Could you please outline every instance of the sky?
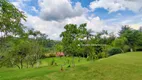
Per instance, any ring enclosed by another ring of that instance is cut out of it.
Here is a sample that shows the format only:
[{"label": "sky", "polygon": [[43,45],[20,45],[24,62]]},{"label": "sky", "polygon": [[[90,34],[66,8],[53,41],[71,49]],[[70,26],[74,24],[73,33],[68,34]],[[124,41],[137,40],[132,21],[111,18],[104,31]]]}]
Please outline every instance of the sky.
[{"label": "sky", "polygon": [[87,29],[91,29],[95,32],[98,32],[104,30],[108,30],[108,32],[112,32],[115,34],[117,34],[120,29],[121,29],[122,25],[129,25],[132,27],[130,28],[139,29],[140,26],[142,26],[142,4],[141,6],[142,0],[9,0],[12,4],[16,6],[19,10],[23,11],[27,17],[27,21],[22,21],[23,24],[29,28],[33,28],[42,32],[43,33],[47,34],[49,38],[56,40],[60,40],[61,39],[59,36],[64,29],[64,26],[67,24],[75,24],[79,25],[83,23],[87,23]]}]

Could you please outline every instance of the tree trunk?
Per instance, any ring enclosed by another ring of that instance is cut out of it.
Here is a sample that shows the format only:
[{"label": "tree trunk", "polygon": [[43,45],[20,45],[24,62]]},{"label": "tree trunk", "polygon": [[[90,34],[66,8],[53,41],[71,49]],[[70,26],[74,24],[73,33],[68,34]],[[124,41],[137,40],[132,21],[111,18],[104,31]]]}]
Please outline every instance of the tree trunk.
[{"label": "tree trunk", "polygon": [[16,64],[15,65],[20,69],[20,66]]},{"label": "tree trunk", "polygon": [[31,63],[32,69],[34,67],[34,63],[35,62]]},{"label": "tree trunk", "polygon": [[29,63],[27,61],[27,68],[29,68]]},{"label": "tree trunk", "polygon": [[72,63],[73,67],[75,67],[74,56],[72,56]]},{"label": "tree trunk", "polygon": [[121,49],[122,53],[124,53],[124,51],[125,50]]},{"label": "tree trunk", "polygon": [[40,62],[41,61],[37,60],[36,67],[38,68],[40,64]]},{"label": "tree trunk", "polygon": [[21,70],[23,67],[23,62],[24,61],[20,60]]}]

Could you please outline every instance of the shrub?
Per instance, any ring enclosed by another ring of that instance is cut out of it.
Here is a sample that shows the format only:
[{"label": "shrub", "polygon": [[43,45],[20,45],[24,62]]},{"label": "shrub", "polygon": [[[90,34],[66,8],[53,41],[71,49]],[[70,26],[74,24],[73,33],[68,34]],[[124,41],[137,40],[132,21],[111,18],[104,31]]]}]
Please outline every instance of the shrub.
[{"label": "shrub", "polygon": [[110,56],[113,55],[117,54],[122,53],[122,50],[119,48],[111,48],[108,52],[108,53]]},{"label": "shrub", "polygon": [[102,52],[98,54],[98,58],[105,58],[109,55],[107,53],[103,52]]},{"label": "shrub", "polygon": [[56,54],[54,53],[49,53],[44,55],[48,58],[52,57],[56,57]]},{"label": "shrub", "polygon": [[95,53],[87,56],[87,61],[92,60],[97,60],[98,59],[98,55],[96,55]]},{"label": "shrub", "polygon": [[49,57],[56,57],[56,54],[52,53],[51,54],[50,52]]},{"label": "shrub", "polygon": [[124,45],[123,47],[123,51],[126,52],[130,51],[130,47],[128,45]]},{"label": "shrub", "polygon": [[47,58],[47,57],[44,53],[42,56],[41,54],[41,59],[43,59]]},{"label": "shrub", "polygon": [[136,46],[136,51],[142,51],[142,46],[138,46],[137,48]]}]

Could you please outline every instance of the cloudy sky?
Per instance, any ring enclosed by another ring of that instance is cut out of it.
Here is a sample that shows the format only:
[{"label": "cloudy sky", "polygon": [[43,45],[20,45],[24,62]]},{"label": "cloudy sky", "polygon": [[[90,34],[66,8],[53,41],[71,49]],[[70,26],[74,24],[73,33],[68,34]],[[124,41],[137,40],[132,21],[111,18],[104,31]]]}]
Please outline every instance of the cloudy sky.
[{"label": "cloudy sky", "polygon": [[27,17],[27,22],[23,22],[24,24],[30,28],[33,28],[42,32],[42,33],[46,33],[51,39],[60,40],[59,34],[63,31],[64,31],[64,26],[67,24],[71,24],[69,23],[80,25],[78,24],[87,23],[87,28],[90,29],[94,30],[96,32],[103,30],[109,30],[107,31],[116,33],[120,30],[122,25],[130,25],[132,28],[137,29],[141,26],[142,26],[142,4],[141,6],[142,0],[9,0],[10,2],[16,6],[19,10],[24,11]]}]

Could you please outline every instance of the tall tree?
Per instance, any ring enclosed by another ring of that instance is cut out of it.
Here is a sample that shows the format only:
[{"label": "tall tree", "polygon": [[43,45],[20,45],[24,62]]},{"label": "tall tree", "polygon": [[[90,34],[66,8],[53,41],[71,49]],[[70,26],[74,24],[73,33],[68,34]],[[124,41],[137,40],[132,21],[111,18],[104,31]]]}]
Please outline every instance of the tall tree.
[{"label": "tall tree", "polygon": [[[25,20],[26,22],[25,18],[26,18],[23,12],[18,10],[15,6],[6,0],[0,0],[0,34],[1,32],[0,37],[1,35],[0,39],[1,43],[4,43],[6,41],[6,37],[9,35],[14,36],[18,36],[22,34],[23,34],[24,30],[22,29],[26,28],[21,24],[21,20]],[[1,45],[2,47],[2,44]]]},{"label": "tall tree", "polygon": [[12,34],[16,35],[20,34],[23,30],[23,27],[21,23],[21,20],[25,20],[26,17],[25,17],[24,13],[20,11],[12,4],[6,0],[0,0],[0,8],[1,6],[0,13],[0,32],[2,32],[6,37],[8,34]]},{"label": "tall tree", "polygon": [[128,26],[123,26],[121,31],[120,32],[120,37],[124,37],[128,40],[128,44],[131,49],[131,51],[135,50],[137,45],[139,41],[137,40],[139,40],[141,35],[140,36],[140,31],[132,29]]},{"label": "tall tree", "polygon": [[74,50],[73,50],[75,46],[76,46],[78,45],[73,45],[76,39],[78,31],[77,29],[77,25],[71,24],[66,25],[64,28],[66,31],[62,32],[60,36],[61,37],[62,37],[63,46],[63,50],[66,54],[73,55],[74,54]]}]

